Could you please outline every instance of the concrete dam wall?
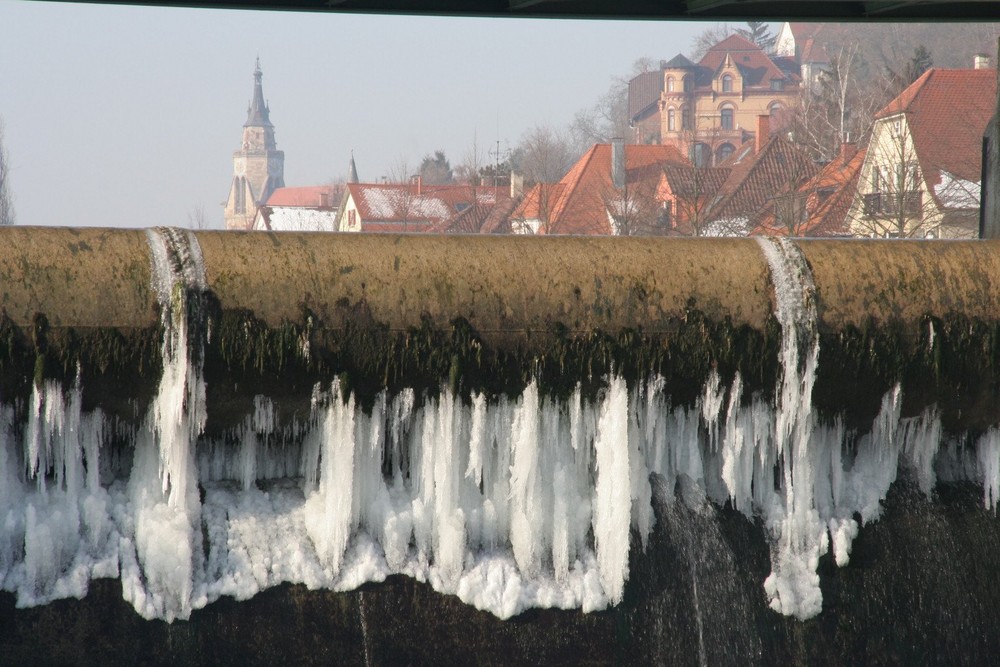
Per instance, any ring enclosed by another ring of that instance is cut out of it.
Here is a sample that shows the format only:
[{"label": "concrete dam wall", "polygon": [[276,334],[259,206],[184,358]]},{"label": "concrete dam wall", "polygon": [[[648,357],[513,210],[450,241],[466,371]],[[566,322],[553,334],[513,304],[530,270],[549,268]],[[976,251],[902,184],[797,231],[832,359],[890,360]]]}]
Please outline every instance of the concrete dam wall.
[{"label": "concrete dam wall", "polygon": [[[134,631],[86,649],[83,662],[143,655],[139,642],[158,647],[157,660],[253,661],[307,647],[313,611],[340,643],[300,654],[303,661],[387,662],[552,661],[831,662],[850,656],[903,661],[956,642],[970,662],[998,648],[980,628],[993,627],[1000,529],[993,515],[1000,492],[1000,256],[995,242],[919,242],[390,236],[13,228],[0,230],[0,436],[0,628],[13,655],[65,660],[71,637],[95,633],[94,614],[110,615]],[[240,641],[227,627],[256,617],[273,653]],[[41,655],[27,628],[62,628]],[[402,631],[393,639],[376,619],[395,614]],[[940,629],[943,618],[962,618],[961,630]],[[205,653],[214,642],[230,647],[225,654]]]}]

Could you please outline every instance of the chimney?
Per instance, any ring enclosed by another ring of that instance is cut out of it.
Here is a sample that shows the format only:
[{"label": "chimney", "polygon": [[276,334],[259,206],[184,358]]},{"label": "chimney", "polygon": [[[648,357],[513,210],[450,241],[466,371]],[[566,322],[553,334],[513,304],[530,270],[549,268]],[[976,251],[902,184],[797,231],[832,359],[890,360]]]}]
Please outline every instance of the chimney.
[{"label": "chimney", "polygon": [[523,175],[512,172],[510,174],[510,198],[515,199],[519,198],[523,195],[524,183],[524,179]]},{"label": "chimney", "polygon": [[770,130],[770,115],[757,115],[757,129],[755,139],[755,152],[759,153],[767,142]]},{"label": "chimney", "polygon": [[319,192],[319,208],[329,207],[329,193],[325,192]]},{"label": "chimney", "polygon": [[991,60],[989,56],[985,54],[977,54],[974,58],[974,69],[978,70],[983,69],[989,69],[991,66]]},{"label": "chimney", "polygon": [[845,164],[851,160],[857,152],[857,145],[848,141],[841,142],[840,153],[841,162]]},{"label": "chimney", "polygon": [[616,137],[611,140],[612,153],[611,160],[611,176],[614,187],[619,189],[624,188],[626,179],[625,174],[626,170],[625,159],[625,147],[624,138],[620,137]]}]

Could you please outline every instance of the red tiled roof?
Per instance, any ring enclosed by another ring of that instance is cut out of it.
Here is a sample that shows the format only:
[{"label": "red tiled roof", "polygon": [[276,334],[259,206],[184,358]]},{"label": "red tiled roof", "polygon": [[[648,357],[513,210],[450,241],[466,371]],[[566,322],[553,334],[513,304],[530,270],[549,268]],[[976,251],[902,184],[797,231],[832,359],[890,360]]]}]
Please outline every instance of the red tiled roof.
[{"label": "red tiled roof", "polygon": [[339,201],[334,200],[335,186],[307,186],[305,187],[284,187],[274,190],[266,202],[266,206],[273,207],[285,206],[290,207],[310,207],[315,208],[339,206]]},{"label": "red tiled roof", "polygon": [[[734,63],[740,71],[746,87],[770,87],[771,80],[785,80],[791,77],[777,66],[757,45],[738,34],[733,34],[709,49],[698,64],[710,71],[712,77],[720,69],[727,55],[732,57]],[[706,78],[703,74],[701,82],[704,86]],[[791,75],[792,79],[797,80],[797,76]]]},{"label": "red tiled roof", "polygon": [[[864,149],[851,151],[843,150],[837,157],[822,168],[819,173],[799,188],[798,193],[804,200],[806,218],[798,228],[799,236],[820,237],[841,236],[850,235],[846,217],[853,201],[865,153]],[[773,206],[768,206],[760,218],[756,232],[768,235],[788,235],[788,228],[776,220]]]},{"label": "red tiled roof", "polygon": [[799,186],[817,173],[818,167],[806,154],[781,136],[772,136],[759,152],[734,164],[727,180],[720,190],[721,198],[712,209],[712,218],[725,219],[745,217],[753,219],[776,194]]},{"label": "red tiled roof", "polygon": [[823,25],[819,23],[797,22],[790,22],[789,24],[793,37],[798,44],[808,38],[813,37],[822,29]]},{"label": "red tiled roof", "polygon": [[[513,216],[518,219],[541,219],[530,214],[539,212],[538,205],[546,205],[549,212],[546,234],[611,234],[608,218],[606,197],[613,188],[611,177],[611,144],[595,144],[571,168],[558,184],[543,184],[532,189]],[[676,147],[660,145],[625,145],[626,183],[647,183],[651,179],[653,189],[660,173],[647,168],[651,166],[670,163],[687,164],[686,160]]]},{"label": "red tiled roof", "polygon": [[997,71],[993,69],[969,69],[955,70],[931,68],[877,114],[875,119],[885,119],[901,113],[905,114],[912,139],[925,179],[932,186],[940,182],[940,171],[946,171],[963,179],[976,182],[980,181],[982,136],[994,112],[997,98]]},{"label": "red tiled roof", "polygon": [[700,168],[689,165],[668,165],[663,168],[663,173],[672,194],[679,197],[703,197],[714,196],[726,181],[731,173],[731,168],[715,167]]},{"label": "red tiled roof", "polygon": [[493,205],[506,189],[482,186],[456,185],[380,184],[350,183],[347,187],[361,220],[363,231],[399,231],[399,225],[406,222],[408,231],[426,231],[427,227],[450,220],[453,216],[474,205]]}]

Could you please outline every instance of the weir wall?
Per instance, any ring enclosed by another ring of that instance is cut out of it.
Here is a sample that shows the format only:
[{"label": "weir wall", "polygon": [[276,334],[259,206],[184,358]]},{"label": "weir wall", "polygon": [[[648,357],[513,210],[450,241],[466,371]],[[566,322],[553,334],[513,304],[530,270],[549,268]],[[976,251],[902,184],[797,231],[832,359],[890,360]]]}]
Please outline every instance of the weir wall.
[{"label": "weir wall", "polygon": [[[251,409],[254,394],[276,395],[279,420],[305,409],[314,384],[337,378],[363,402],[383,389],[455,390],[516,395],[534,378],[543,392],[567,395],[579,382],[592,389],[613,372],[634,380],[660,373],[675,404],[692,403],[713,369],[727,382],[738,370],[749,395],[774,389],[780,331],[774,316],[774,292],[766,259],[754,239],[571,238],[196,232],[207,286],[193,315],[204,320],[210,433],[239,422]],[[946,242],[798,240],[814,282],[820,357],[814,404],[822,412],[843,417],[849,425],[869,425],[883,394],[897,382],[904,384],[904,415],[938,403],[948,432],[977,432],[1000,421],[996,368],[1000,350],[1000,241]],[[3,281],[0,326],[0,396],[6,399],[29,396],[32,383],[50,377],[73,383],[79,368],[86,404],[131,421],[143,416],[161,371],[159,302],[151,283],[150,247],[142,230],[28,228],[0,229],[0,277]]]}]

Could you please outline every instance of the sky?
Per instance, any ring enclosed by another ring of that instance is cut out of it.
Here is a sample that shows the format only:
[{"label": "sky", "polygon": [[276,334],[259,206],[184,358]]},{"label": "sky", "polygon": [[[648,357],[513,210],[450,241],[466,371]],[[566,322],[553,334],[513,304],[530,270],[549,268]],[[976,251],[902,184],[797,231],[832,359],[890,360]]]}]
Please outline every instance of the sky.
[{"label": "sky", "polygon": [[477,142],[483,151],[498,140],[512,148],[533,126],[567,127],[576,112],[594,104],[616,78],[628,75],[636,58],[668,59],[689,49],[694,37],[711,23],[423,17],[110,6],[0,0],[0,112],[11,169],[11,185],[18,224],[127,227],[190,226],[200,209],[209,227],[222,228],[222,211],[232,175],[232,154],[239,146],[252,89],[255,59],[259,56],[278,147],[285,152],[285,183],[290,186],[318,185],[345,177],[352,150],[361,181],[376,181],[404,159],[411,166],[441,148],[455,167]]}]

